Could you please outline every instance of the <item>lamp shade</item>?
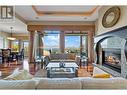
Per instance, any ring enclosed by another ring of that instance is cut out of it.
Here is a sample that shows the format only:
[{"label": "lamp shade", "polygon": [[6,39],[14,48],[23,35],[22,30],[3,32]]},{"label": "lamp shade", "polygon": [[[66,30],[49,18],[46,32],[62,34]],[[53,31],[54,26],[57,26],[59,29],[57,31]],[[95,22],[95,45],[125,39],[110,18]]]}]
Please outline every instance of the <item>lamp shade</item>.
[{"label": "lamp shade", "polygon": [[7,37],[8,40],[15,40],[17,38],[11,37]]}]

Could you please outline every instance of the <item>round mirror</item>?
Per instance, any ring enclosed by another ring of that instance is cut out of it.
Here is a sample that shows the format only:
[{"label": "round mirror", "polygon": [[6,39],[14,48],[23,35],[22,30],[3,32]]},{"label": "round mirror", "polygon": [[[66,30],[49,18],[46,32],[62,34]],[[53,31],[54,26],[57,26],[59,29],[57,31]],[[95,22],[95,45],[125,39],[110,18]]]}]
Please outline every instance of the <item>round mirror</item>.
[{"label": "round mirror", "polygon": [[102,25],[106,28],[114,26],[118,21],[120,17],[120,8],[118,7],[113,7],[109,9],[105,12],[105,13],[102,20]]},{"label": "round mirror", "polygon": [[111,12],[107,17],[106,19],[106,23],[109,24],[114,20],[115,16],[114,12]]}]

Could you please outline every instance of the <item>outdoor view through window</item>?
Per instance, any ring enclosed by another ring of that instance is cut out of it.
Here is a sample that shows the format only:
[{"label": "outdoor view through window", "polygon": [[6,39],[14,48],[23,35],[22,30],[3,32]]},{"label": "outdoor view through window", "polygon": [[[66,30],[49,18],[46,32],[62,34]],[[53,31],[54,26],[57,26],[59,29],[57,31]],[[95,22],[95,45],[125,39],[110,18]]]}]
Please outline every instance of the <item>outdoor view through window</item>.
[{"label": "outdoor view through window", "polygon": [[64,42],[66,43],[59,43],[61,42],[60,39],[60,31],[45,31],[45,34],[43,39],[44,45],[44,53],[47,53],[45,54],[50,53],[55,54],[60,53],[60,44],[64,44],[65,45],[64,52],[67,53],[74,53],[78,55],[82,52],[88,53],[87,52],[87,36],[83,34],[84,35],[74,34],[71,35],[65,34],[64,40],[65,40]]},{"label": "outdoor view through window", "polygon": [[80,36],[65,36],[65,52],[68,53],[74,53],[78,54],[80,51]]},{"label": "outdoor view through window", "polygon": [[44,49],[45,53],[49,53],[48,52],[55,54],[60,52],[59,44],[60,42],[58,41],[60,41],[59,37],[60,39],[59,35],[60,37],[60,32],[58,31],[45,31],[44,40],[43,38],[44,42]]}]

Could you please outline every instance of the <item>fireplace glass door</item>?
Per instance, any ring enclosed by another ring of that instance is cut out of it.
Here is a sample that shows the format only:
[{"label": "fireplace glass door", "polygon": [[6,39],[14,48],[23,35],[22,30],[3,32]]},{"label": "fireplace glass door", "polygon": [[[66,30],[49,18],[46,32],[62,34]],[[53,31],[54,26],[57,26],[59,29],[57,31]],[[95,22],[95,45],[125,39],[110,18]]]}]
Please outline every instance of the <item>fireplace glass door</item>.
[{"label": "fireplace glass door", "polygon": [[100,61],[101,59],[102,66],[104,66],[120,73],[121,73],[121,65],[122,61],[121,63],[121,58],[124,54],[123,55],[122,50],[124,50],[125,40],[121,38],[117,37],[112,37],[108,38],[102,41],[100,47],[99,52],[100,50],[100,55],[99,56],[101,57]]},{"label": "fireplace glass door", "polygon": [[116,48],[118,49],[110,48],[105,48],[107,49],[103,48],[102,51],[102,59],[103,57],[102,64],[104,66],[109,67],[109,68],[114,70],[120,73],[121,73],[121,49]]}]

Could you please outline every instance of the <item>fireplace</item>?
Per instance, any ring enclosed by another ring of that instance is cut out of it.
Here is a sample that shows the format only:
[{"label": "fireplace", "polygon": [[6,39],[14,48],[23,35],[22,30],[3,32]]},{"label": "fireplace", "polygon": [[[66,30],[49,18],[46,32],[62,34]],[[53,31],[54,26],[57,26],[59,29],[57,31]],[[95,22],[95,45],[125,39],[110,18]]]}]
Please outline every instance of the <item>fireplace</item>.
[{"label": "fireplace", "polygon": [[108,67],[109,68],[120,73],[121,73],[121,49],[109,48],[103,48],[102,51],[102,66]]},{"label": "fireplace", "polygon": [[117,29],[111,30],[113,31],[108,31],[105,33],[99,35],[94,38],[94,42],[95,58],[94,66],[98,66],[97,67],[116,77],[122,77],[127,78],[127,26],[122,26],[124,27],[121,27]]}]

